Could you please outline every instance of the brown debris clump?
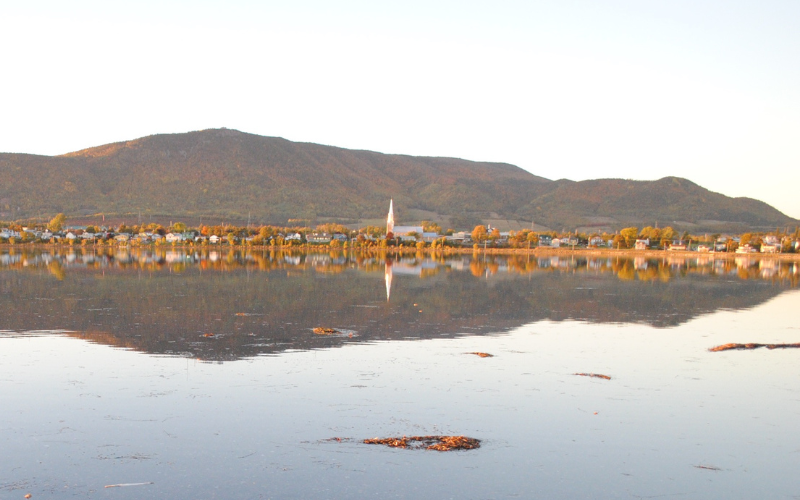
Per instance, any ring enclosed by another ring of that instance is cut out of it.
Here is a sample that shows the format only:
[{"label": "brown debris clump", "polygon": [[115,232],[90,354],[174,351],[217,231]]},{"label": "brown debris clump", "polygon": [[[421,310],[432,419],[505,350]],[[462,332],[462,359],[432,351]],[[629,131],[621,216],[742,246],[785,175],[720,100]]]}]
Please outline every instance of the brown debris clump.
[{"label": "brown debris clump", "polygon": [[328,438],[320,440],[320,442],[337,442],[335,443],[351,442],[353,438],[339,437],[331,437],[333,438]]},{"label": "brown debris clump", "polygon": [[720,471],[721,469],[717,467],[708,465],[696,465],[693,467],[700,469],[710,470],[715,471]]},{"label": "brown debris clump", "polygon": [[607,380],[611,380],[611,377],[606,375],[601,374],[589,373],[576,373],[573,375],[591,377],[604,379]]},{"label": "brown debris clump", "polygon": [[471,354],[476,355],[482,358],[491,357],[495,356],[493,355],[488,353],[482,352],[471,352],[467,354]]},{"label": "brown debris clump", "polygon": [[314,333],[318,335],[329,335],[338,334],[343,333],[337,330],[332,328],[317,327],[313,329],[313,333]]},{"label": "brown debris clump", "polygon": [[364,439],[364,444],[381,444],[391,447],[411,449],[423,449],[439,451],[448,451],[476,449],[480,447],[480,440],[463,436],[445,436],[433,435],[431,436],[420,436]]},{"label": "brown debris clump", "polygon": [[748,343],[744,344],[732,343],[722,345],[710,348],[709,351],[713,352],[717,352],[731,350],[747,350],[765,347],[770,350],[774,349],[793,348],[800,348],[800,343],[786,344],[770,344]]}]

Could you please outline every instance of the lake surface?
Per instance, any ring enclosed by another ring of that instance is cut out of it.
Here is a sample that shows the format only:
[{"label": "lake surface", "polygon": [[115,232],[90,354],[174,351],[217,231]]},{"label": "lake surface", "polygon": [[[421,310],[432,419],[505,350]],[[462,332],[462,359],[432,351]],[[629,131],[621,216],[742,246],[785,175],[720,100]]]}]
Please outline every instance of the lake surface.
[{"label": "lake surface", "polygon": [[[797,498],[800,494],[800,435],[795,431],[800,411],[800,349],[709,352],[710,347],[731,342],[800,343],[800,267],[796,263],[765,260],[625,259],[572,256],[396,256],[337,253],[259,253],[209,249],[30,251],[0,250],[0,498],[146,498]],[[483,440],[479,449],[453,452],[396,449],[363,444],[364,438],[428,434],[465,435]],[[315,335],[314,327],[334,327],[342,334]],[[608,374],[610,380],[579,376],[574,373]]]}]

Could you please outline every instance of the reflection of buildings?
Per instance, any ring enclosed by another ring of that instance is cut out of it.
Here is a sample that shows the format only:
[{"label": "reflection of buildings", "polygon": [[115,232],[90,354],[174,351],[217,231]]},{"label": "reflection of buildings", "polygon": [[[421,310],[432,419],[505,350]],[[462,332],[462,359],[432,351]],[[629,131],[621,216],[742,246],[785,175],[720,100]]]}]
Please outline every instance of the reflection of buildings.
[{"label": "reflection of buildings", "polygon": [[382,252],[350,253],[345,252],[257,251],[232,249],[225,251],[203,247],[192,249],[157,248],[147,249],[125,248],[96,248],[56,250],[32,249],[21,247],[0,249],[0,269],[25,269],[29,270],[59,268],[61,273],[90,268],[103,269],[166,269],[196,266],[203,270],[233,271],[237,269],[257,269],[262,271],[308,269],[326,273],[337,273],[352,269],[370,272],[384,270],[387,283],[387,298],[391,292],[391,280],[395,274],[426,279],[447,271],[459,271],[485,277],[496,275],[563,272],[580,273],[623,273],[626,279],[632,279],[631,271],[639,272],[638,279],[648,281],[656,277],[663,282],[676,275],[697,274],[731,275],[746,279],[788,280],[797,285],[800,273],[800,263],[786,260],[739,255],[721,258],[708,254],[695,257],[687,257],[670,254],[665,258],[592,256],[587,255],[553,256],[483,256],[475,258],[466,253],[434,257],[417,253],[394,254]]},{"label": "reflection of buildings", "polygon": [[385,281],[387,301],[388,302],[390,298],[392,281],[393,276],[392,265],[391,261],[387,260],[385,264]]},{"label": "reflection of buildings", "polygon": [[390,296],[392,280],[394,274],[419,277],[423,277],[427,274],[435,273],[438,267],[437,263],[431,260],[426,259],[421,261],[414,259],[401,259],[396,261],[387,260],[385,263],[385,277],[387,296],[387,302]]},{"label": "reflection of buildings", "polygon": [[779,262],[772,260],[759,260],[759,270],[762,278],[770,278],[778,274],[779,270]]}]

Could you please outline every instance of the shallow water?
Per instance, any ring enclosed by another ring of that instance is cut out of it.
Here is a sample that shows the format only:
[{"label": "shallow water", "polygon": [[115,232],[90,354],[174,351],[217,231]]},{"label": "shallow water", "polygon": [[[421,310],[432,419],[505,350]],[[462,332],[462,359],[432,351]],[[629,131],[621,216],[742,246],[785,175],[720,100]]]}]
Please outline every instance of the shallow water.
[{"label": "shallow water", "polygon": [[[540,266],[524,268],[501,259],[392,262],[390,278],[385,259],[308,265],[308,256],[275,267],[251,265],[243,254],[227,260],[226,267],[202,266],[209,258],[152,265],[141,258],[89,266],[84,259],[61,260],[58,272],[39,255],[0,271],[3,311],[0,338],[0,443],[0,498],[108,497],[113,498],[348,498],[795,498],[800,492],[794,473],[800,463],[800,438],[793,429],[800,412],[799,349],[709,352],[709,347],[730,342],[792,343],[800,341],[796,312],[800,304],[793,267],[768,275],[749,264],[744,274],[736,265],[722,273],[707,265],[653,263],[662,278],[649,279],[645,269],[628,279],[625,263]],[[447,453],[393,449],[362,444],[364,438],[421,434],[462,434],[483,440],[481,449]],[[316,337],[313,325],[353,330],[354,336]],[[576,371],[607,374],[612,380],[575,376]],[[492,353],[491,359],[470,355],[475,351]],[[104,485],[150,483],[109,489]]]}]

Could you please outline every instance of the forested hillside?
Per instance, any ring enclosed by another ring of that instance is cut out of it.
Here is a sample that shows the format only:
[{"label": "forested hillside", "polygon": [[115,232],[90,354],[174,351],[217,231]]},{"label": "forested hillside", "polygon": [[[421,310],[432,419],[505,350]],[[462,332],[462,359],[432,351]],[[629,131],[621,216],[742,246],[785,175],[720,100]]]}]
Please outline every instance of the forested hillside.
[{"label": "forested hillside", "polygon": [[750,199],[733,199],[709,191],[684,179],[666,178],[658,181],[596,180],[579,182],[547,180],[510,164],[466,161],[461,159],[392,155],[297,142],[222,129],[176,134],[156,135],[53,157],[19,154],[0,154],[0,218],[8,220],[50,216],[61,211],[72,217],[97,214],[183,217],[196,216],[223,217],[260,223],[286,223],[290,218],[313,222],[333,219],[350,223],[384,217],[391,197],[400,216],[423,211],[451,226],[466,228],[478,221],[493,219],[532,221],[555,229],[594,226],[616,228],[636,222],[671,224],[677,222],[700,226],[729,225],[745,228],[787,226],[797,222],[762,202]]}]

